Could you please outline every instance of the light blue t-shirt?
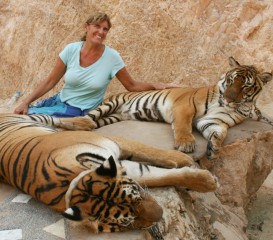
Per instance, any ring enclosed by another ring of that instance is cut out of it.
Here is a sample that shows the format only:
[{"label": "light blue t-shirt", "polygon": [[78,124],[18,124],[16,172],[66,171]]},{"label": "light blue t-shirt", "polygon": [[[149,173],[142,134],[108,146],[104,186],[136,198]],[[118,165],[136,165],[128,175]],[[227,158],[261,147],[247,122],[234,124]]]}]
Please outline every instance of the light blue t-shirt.
[{"label": "light blue t-shirt", "polygon": [[88,67],[84,67],[80,66],[80,51],[84,42],[76,42],[67,45],[64,49],[59,55],[59,56],[66,66],[66,71],[64,78],[65,83],[60,93],[60,98],[62,102],[65,102],[72,106],[80,108],[82,110],[89,109],[93,109],[97,107],[101,103],[103,99],[108,85],[111,79],[115,76],[117,72],[126,65],[117,51],[105,45],[105,49],[101,57],[94,63]]}]

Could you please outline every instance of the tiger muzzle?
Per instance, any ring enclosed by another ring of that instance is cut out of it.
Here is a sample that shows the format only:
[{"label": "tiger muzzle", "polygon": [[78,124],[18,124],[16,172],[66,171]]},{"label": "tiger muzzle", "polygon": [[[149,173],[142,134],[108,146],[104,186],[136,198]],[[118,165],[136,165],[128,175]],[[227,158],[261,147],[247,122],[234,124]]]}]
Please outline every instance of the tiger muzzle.
[{"label": "tiger muzzle", "polygon": [[161,220],[163,215],[163,210],[161,206],[150,196],[144,196],[141,202],[137,207],[136,212],[137,210],[137,216],[135,219],[133,224],[135,229],[136,228],[139,229],[148,228],[150,227]]}]

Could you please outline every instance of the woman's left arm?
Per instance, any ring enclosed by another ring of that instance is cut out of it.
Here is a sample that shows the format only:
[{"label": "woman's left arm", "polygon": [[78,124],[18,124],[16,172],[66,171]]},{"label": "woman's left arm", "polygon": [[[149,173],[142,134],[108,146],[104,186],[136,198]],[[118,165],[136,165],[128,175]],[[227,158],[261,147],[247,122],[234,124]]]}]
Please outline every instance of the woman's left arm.
[{"label": "woman's left arm", "polygon": [[160,90],[170,88],[174,88],[179,87],[179,86],[171,84],[153,83],[147,83],[135,81],[130,75],[126,69],[125,67],[123,68],[117,72],[116,76],[117,78],[128,91],[134,92],[152,90]]}]

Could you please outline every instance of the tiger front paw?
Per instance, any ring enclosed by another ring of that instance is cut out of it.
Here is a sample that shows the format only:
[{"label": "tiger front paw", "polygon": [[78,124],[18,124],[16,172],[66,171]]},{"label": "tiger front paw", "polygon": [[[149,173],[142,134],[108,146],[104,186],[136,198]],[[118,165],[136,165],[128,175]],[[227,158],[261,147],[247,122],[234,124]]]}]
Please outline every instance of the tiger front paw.
[{"label": "tiger front paw", "polygon": [[213,145],[211,141],[209,141],[207,145],[207,154],[206,152],[208,159],[213,160],[217,158],[218,158],[219,154],[219,147]]},{"label": "tiger front paw", "polygon": [[200,192],[213,192],[217,189],[218,185],[218,182],[216,177],[211,174],[208,170],[200,169],[189,169],[186,175],[187,179],[187,187],[192,190]]},{"label": "tiger front paw", "polygon": [[179,138],[178,137],[175,141],[175,146],[174,146],[176,150],[187,153],[190,153],[194,151],[195,149],[196,144],[195,143],[195,139],[193,135],[189,135],[191,136],[185,137],[186,136]]},{"label": "tiger front paw", "polygon": [[89,117],[74,117],[72,118],[60,118],[60,127],[64,129],[71,130],[75,130],[90,131],[96,128],[97,126],[97,124]]},{"label": "tiger front paw", "polygon": [[174,150],[167,150],[169,157],[170,160],[171,158],[171,161],[176,163],[176,168],[181,168],[187,166],[193,166],[194,164],[194,160],[188,155],[184,153]]},{"label": "tiger front paw", "polygon": [[201,170],[200,175],[198,179],[198,182],[195,187],[195,190],[201,192],[214,192],[217,188],[219,185],[217,178],[211,174],[208,170]]}]

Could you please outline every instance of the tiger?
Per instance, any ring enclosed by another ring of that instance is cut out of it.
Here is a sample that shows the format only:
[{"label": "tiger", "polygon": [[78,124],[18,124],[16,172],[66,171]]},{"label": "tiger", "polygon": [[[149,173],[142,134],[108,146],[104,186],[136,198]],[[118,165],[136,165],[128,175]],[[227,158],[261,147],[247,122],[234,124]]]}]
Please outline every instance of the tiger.
[{"label": "tiger", "polygon": [[114,95],[107,99],[96,109],[90,111],[86,116],[82,117],[62,119],[62,127],[71,130],[75,129],[90,130],[121,121],[128,120],[132,120],[165,122],[170,124],[173,130],[174,140],[174,148],[179,151],[187,153],[194,152],[196,145],[196,141],[192,132],[194,127],[200,132],[207,141],[206,157],[210,159],[216,159],[219,155],[219,150],[227,134],[228,129],[240,123],[252,115],[252,110],[259,111],[256,105],[256,101],[265,84],[272,80],[272,73],[266,72],[259,72],[256,67],[249,65],[241,65],[233,57],[229,57],[229,64],[231,69],[221,76],[217,84],[210,86],[195,88],[177,88],[139,92],[127,92]]},{"label": "tiger", "polygon": [[163,150],[148,146],[138,142],[117,137],[104,137],[95,132],[87,131],[63,131],[55,126],[62,126],[61,120],[45,116],[33,116],[10,114],[0,114],[0,181],[15,187],[60,213],[66,218],[88,226],[95,233],[124,231],[138,229],[150,229],[161,220],[163,212],[162,208],[156,200],[146,189],[147,187],[182,186],[190,190],[202,192],[214,192],[218,186],[217,179],[207,170],[196,168],[192,158],[185,154],[174,150]]}]

